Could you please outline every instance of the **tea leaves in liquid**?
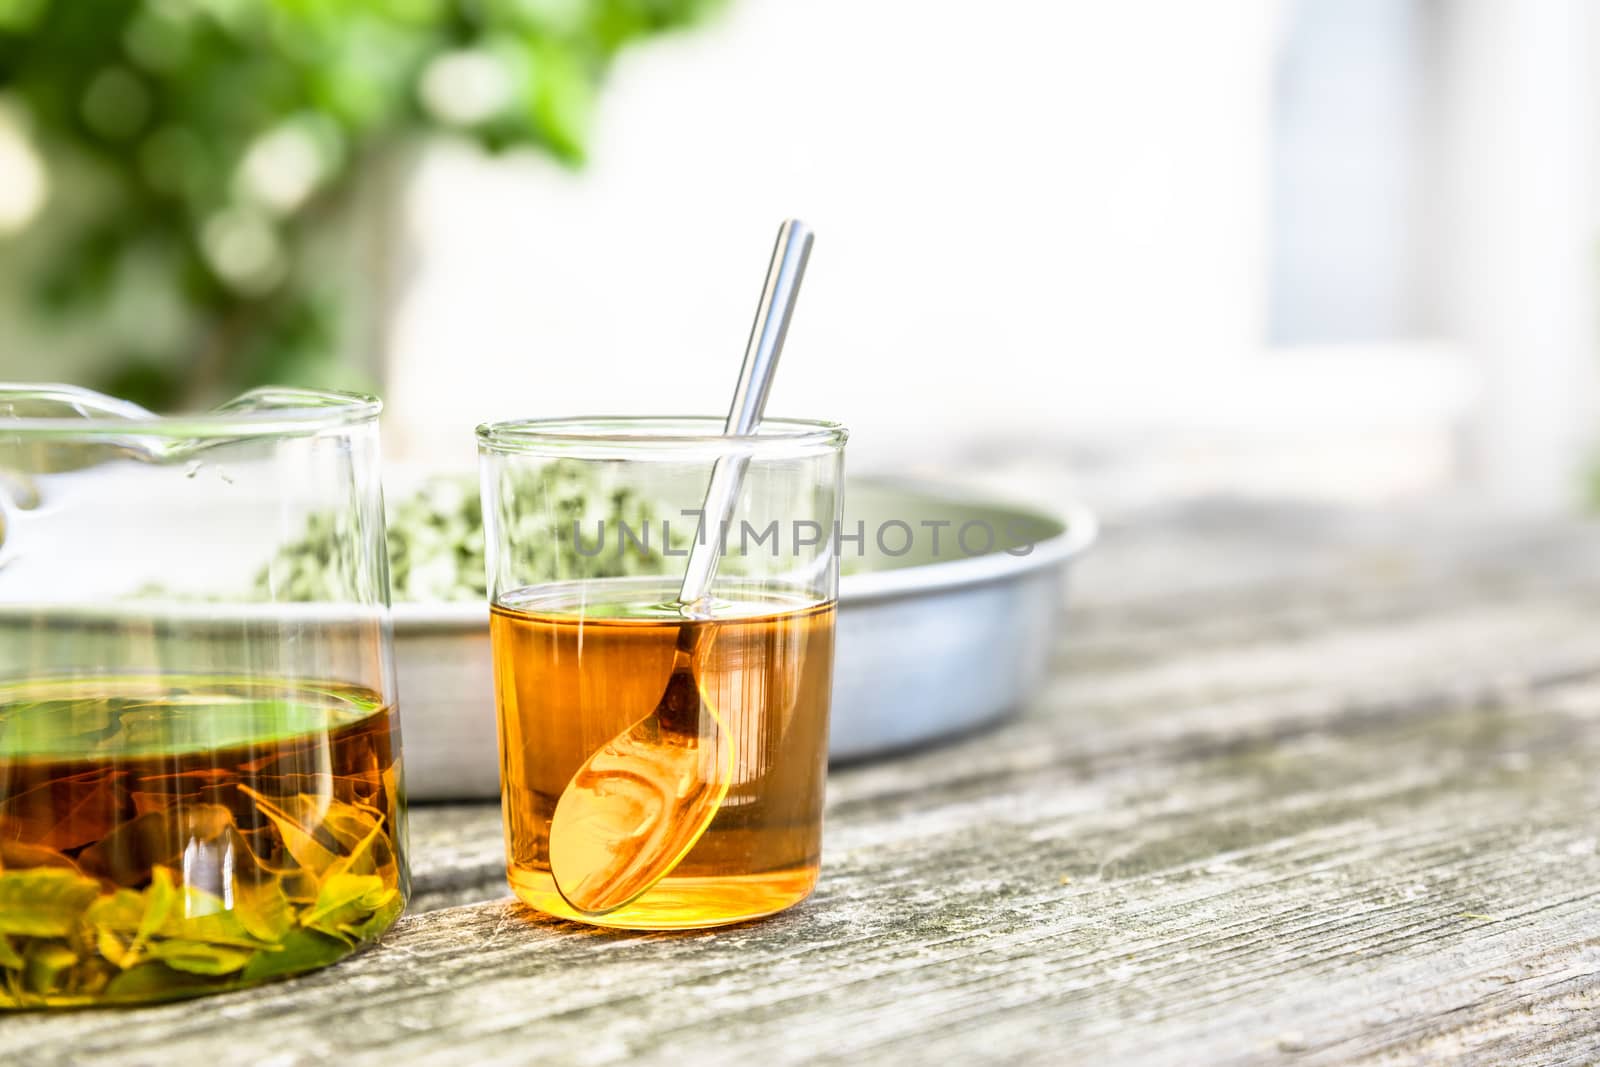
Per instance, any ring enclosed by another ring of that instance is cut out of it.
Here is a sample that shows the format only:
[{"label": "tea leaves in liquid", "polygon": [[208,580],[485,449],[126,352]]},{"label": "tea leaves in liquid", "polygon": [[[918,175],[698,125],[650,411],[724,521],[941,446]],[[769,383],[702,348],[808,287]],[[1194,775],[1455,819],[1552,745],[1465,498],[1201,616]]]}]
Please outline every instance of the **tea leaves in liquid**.
[{"label": "tea leaves in liquid", "polygon": [[0,1008],[151,1001],[227,989],[326,965],[379,936],[399,915],[408,894],[396,714],[377,694],[360,687],[231,677],[150,675],[91,677],[0,684]]}]

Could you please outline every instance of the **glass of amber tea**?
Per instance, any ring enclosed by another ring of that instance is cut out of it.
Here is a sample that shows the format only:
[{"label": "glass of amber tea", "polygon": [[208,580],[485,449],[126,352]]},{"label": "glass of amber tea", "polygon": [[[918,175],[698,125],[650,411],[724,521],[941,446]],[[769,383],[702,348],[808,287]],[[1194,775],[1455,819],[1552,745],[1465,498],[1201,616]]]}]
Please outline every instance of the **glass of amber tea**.
[{"label": "glass of amber tea", "polygon": [[0,386],[0,1009],[143,1002],[237,988],[329,964],[375,940],[398,918],[409,892],[378,452],[378,402],[370,397],[302,390],[258,390],[203,415],[159,418],[133,405],[70,386]]},{"label": "glass of amber tea", "polygon": [[[806,898],[818,879],[840,544],[839,515],[845,430],[833,423],[768,419],[748,437],[723,436],[716,418],[617,418],[496,423],[479,428],[493,650],[510,886],[525,903],[552,916],[618,928],[669,929],[723,925],[773,914]],[[682,596],[695,540],[716,544],[707,594],[691,603]],[[705,514],[713,476],[733,487],[720,514]]]}]

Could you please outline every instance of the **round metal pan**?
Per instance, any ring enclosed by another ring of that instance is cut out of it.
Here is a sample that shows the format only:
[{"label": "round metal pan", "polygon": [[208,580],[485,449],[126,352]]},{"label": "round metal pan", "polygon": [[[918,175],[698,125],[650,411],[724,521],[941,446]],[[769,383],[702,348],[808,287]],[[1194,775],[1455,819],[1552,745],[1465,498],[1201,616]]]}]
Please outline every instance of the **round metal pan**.
[{"label": "round metal pan", "polygon": [[[975,730],[1020,706],[1043,677],[1065,604],[1068,566],[1093,542],[1098,528],[1092,513],[1076,505],[1056,514],[964,496],[960,491],[907,481],[852,480],[846,494],[847,531],[866,529],[859,559],[847,552],[840,590],[830,749],[835,762],[876,757]],[[396,658],[408,793],[415,799],[490,798],[498,795],[498,761],[487,609],[476,605],[397,604],[394,609]],[[967,557],[957,538],[972,523],[968,547],[982,548],[983,527],[1010,536],[991,551]],[[911,550],[893,556],[907,541],[901,523],[913,531]],[[940,552],[934,552],[931,533],[940,532]],[[885,529],[884,546],[875,535]]]}]

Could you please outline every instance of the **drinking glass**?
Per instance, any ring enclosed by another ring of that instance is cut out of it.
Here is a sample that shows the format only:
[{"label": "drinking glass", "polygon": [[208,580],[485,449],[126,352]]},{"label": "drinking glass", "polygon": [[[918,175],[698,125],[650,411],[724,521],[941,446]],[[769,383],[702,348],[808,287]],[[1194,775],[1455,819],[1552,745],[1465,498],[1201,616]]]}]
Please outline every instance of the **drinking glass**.
[{"label": "drinking glass", "polygon": [[[497,423],[479,428],[493,650],[509,882],[521,900],[550,915],[606,926],[653,929],[715,926],[775,913],[807,897],[818,877],[832,667],[844,429],[833,423],[769,419],[751,436],[723,436],[715,418],[598,418]],[[603,909],[578,901],[560,873],[562,853],[632,849],[647,877]],[[720,547],[707,597],[689,605],[679,598],[692,541],[712,537]],[[717,464],[743,469],[727,520],[700,515]],[[661,811],[698,784],[711,797],[704,824],[662,825]],[[674,740],[685,753],[677,780],[643,766],[654,749]],[[693,720],[667,729],[659,718],[685,706]],[[607,778],[589,793],[577,788],[604,761]],[[646,827],[671,843],[671,851],[651,856]],[[690,675],[697,692],[685,702],[669,688]],[[619,822],[640,827],[635,840],[612,836]],[[572,818],[557,817],[565,796]]]},{"label": "drinking glass", "polygon": [[162,418],[106,396],[66,386],[0,385],[0,971],[0,1008],[152,1001],[238,987],[327,964],[376,939],[401,912],[409,891],[375,398],[306,390],[257,390],[206,414]]}]

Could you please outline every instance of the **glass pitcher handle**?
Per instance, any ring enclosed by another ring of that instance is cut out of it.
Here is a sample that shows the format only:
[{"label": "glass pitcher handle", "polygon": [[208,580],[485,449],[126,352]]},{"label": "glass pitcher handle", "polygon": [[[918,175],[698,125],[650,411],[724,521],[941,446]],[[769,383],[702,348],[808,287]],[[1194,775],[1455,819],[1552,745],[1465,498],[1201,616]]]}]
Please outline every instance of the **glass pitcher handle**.
[{"label": "glass pitcher handle", "polygon": [[[0,383],[0,420],[7,418],[118,418],[140,421],[156,421],[162,417],[135,403],[77,386],[54,383]],[[342,407],[367,407],[373,403],[373,398],[359,394],[307,388],[270,386],[252,389],[211,409],[209,413],[221,415],[273,411],[319,409]]]},{"label": "glass pitcher handle", "polygon": [[144,420],[157,418],[153,413],[137,404],[84,388],[65,384],[15,383],[0,382],[0,418],[102,418],[107,417]]},{"label": "glass pitcher handle", "polygon": [[[33,473],[59,473],[91,468],[111,456],[135,457],[148,461],[162,461],[166,456],[147,437],[135,434],[102,433],[90,429],[91,424],[159,422],[158,416],[137,404],[81,387],[56,383],[0,383],[0,473],[16,472],[16,464],[6,462],[9,448],[27,447],[25,468]],[[14,421],[29,428],[22,436],[8,435],[7,423]],[[83,423],[82,432],[74,426]]]},{"label": "glass pitcher handle", "polygon": [[[64,471],[86,468],[113,456],[163,464],[186,460],[211,447],[234,439],[226,418],[286,412],[312,412],[343,408],[375,414],[380,402],[366,395],[290,387],[255,388],[198,416],[159,416],[137,404],[81,387],[62,384],[0,383],[0,443],[4,439],[7,419],[62,421],[60,442],[52,455],[49,470]],[[127,433],[93,431],[97,445],[74,439],[73,421],[111,423],[124,422],[141,424]],[[219,416],[223,425],[197,434],[186,432],[186,424]],[[240,420],[240,436],[261,430],[261,425]],[[6,467],[0,452],[0,471]]]}]

